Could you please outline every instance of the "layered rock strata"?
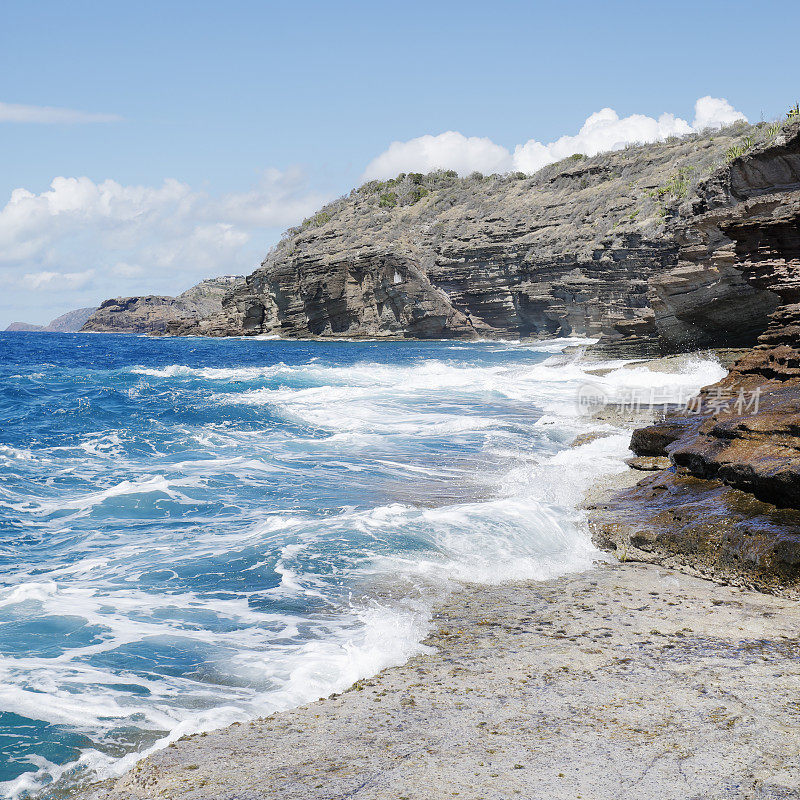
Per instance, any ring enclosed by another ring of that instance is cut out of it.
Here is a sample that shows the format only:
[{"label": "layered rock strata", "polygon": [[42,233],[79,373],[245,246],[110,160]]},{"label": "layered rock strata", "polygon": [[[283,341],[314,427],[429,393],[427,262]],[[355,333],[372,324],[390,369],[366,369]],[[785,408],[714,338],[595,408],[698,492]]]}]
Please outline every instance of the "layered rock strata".
[{"label": "layered rock strata", "polygon": [[669,456],[671,468],[618,495],[600,514],[597,539],[608,546],[652,560],[675,559],[767,588],[800,586],[800,124],[788,126],[775,142],[736,159],[727,172],[712,177],[685,228],[678,269],[701,268],[707,261],[712,271],[722,262],[737,270],[749,285],[778,299],[756,346],[737,361],[723,380],[704,389],[690,408],[673,412],[654,425],[634,431],[630,447],[638,456]]},{"label": "layered rock strata", "polygon": [[162,335],[167,333],[170,325],[176,323],[191,324],[198,333],[202,331],[202,320],[221,311],[223,297],[243,282],[243,278],[236,276],[224,276],[204,281],[176,297],[151,295],[116,298],[104,301],[88,319],[80,330],[87,332],[113,332]]},{"label": "layered rock strata", "polygon": [[[253,274],[223,299],[222,310],[211,318],[180,320],[167,325],[171,334],[251,335],[272,334],[287,337],[396,337],[435,338],[603,336],[605,346],[633,354],[660,352],[659,327],[667,324],[652,312],[650,279],[670,273],[677,265],[679,245],[673,233],[674,221],[701,176],[726,160],[726,153],[762,130],[742,125],[721,131],[589,157],[575,156],[532,175],[458,177],[453,173],[410,174],[391,181],[367,183],[289,232]],[[703,343],[716,343],[733,318],[752,320],[740,343],[751,345],[775,305],[773,297],[728,272],[717,282],[716,295],[725,297],[728,311],[707,327]],[[695,289],[692,302],[704,304],[710,295]],[[672,317],[688,316],[670,304]]]}]

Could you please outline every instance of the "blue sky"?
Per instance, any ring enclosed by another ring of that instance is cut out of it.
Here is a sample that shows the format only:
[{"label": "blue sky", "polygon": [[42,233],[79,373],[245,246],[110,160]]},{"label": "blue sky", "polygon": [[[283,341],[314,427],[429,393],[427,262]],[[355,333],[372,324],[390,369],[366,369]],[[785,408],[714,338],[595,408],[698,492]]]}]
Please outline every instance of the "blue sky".
[{"label": "blue sky", "polygon": [[[204,276],[253,268],[286,225],[298,221],[326,198],[341,194],[360,182],[369,164],[393,143],[455,130],[465,137],[486,137],[509,152],[531,139],[546,143],[577,133],[589,115],[609,106],[621,117],[670,113],[692,124],[698,97],[723,98],[752,121],[780,116],[800,93],[800,61],[797,57],[798,2],[676,2],[665,4],[630,2],[306,2],[115,2],[2,0],[0,18],[0,112],[0,209],[6,206],[0,226],[0,328],[15,318],[42,322],[61,311],[118,294],[179,291]],[[119,117],[118,121],[32,122],[21,107],[51,107]],[[50,183],[57,177],[90,179],[86,184],[65,184],[53,195]],[[416,157],[413,148],[385,162],[387,170]],[[11,210],[6,205],[20,188],[32,194]],[[109,203],[124,207],[119,219],[104,210]],[[60,208],[67,193],[68,214]]]}]

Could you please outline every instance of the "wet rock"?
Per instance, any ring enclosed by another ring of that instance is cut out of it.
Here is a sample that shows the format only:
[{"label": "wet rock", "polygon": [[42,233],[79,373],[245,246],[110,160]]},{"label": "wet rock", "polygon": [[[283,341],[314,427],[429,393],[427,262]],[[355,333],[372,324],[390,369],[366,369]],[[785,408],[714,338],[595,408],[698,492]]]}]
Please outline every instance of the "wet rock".
[{"label": "wet rock", "polygon": [[575,437],[570,444],[571,448],[579,447],[592,442],[598,439],[607,437],[613,434],[609,431],[592,431],[586,433],[580,434]]},{"label": "wet rock", "polygon": [[636,429],[631,436],[630,448],[637,456],[650,457],[666,457],[668,453],[668,448],[678,440],[685,432],[686,422],[682,419],[676,420],[659,422],[647,427]]},{"label": "wet rock", "polygon": [[662,456],[639,456],[626,459],[625,463],[633,469],[641,471],[657,471],[669,468],[672,464],[669,458]]},{"label": "wet rock", "polygon": [[769,592],[800,589],[800,510],[781,509],[722,483],[666,471],[661,471],[642,480],[634,487],[615,494],[593,512],[592,528],[595,542],[624,556],[624,560],[640,560],[670,566],[688,566],[716,579],[751,586]]}]

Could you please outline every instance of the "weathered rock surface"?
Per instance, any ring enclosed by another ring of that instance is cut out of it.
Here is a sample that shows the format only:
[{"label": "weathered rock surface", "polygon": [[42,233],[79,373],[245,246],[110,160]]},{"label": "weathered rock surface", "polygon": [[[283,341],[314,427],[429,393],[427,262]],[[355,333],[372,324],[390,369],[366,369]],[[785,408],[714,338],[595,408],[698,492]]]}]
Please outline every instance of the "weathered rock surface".
[{"label": "weathered rock surface", "polygon": [[181,322],[196,322],[216,313],[222,308],[222,298],[244,280],[238,276],[225,276],[204,281],[176,297],[150,295],[108,299],[90,316],[81,329],[85,332],[117,332],[147,334],[166,334],[170,324]]},{"label": "weathered rock surface", "polygon": [[660,471],[668,468],[672,465],[670,461],[667,457],[659,456],[634,456],[634,457],[626,459],[625,463],[630,467],[635,470],[647,472]]},{"label": "weathered rock surface", "polygon": [[720,258],[720,264],[710,261],[698,264],[682,264],[674,269],[650,278],[650,303],[654,313],[661,352],[683,352],[695,349],[714,348],[724,343],[727,347],[750,346],[763,331],[769,316],[778,306],[780,298],[768,290],[754,289],[734,267]]},{"label": "weathered rock surface", "polygon": [[341,797],[356,800],[508,800],[512,798],[666,800],[773,800],[798,796],[797,743],[800,733],[796,687],[800,674],[799,605],[791,600],[748,592],[645,565],[610,564],[585,573],[537,583],[469,586],[455,594],[439,611],[425,653],[320,702],[211,733],[186,738],[146,759],[115,784],[87,795],[110,800],[169,798],[176,800],[328,800]]},{"label": "weathered rock surface", "polygon": [[78,332],[97,309],[93,307],[72,310],[54,319],[47,326],[42,326],[18,322],[13,323],[6,328],[6,331],[51,332]]},{"label": "weathered rock surface", "polygon": [[[677,264],[679,246],[672,229],[680,205],[700,176],[725,160],[726,151],[760,130],[740,125],[711,135],[700,135],[588,157],[575,156],[529,177],[522,175],[458,178],[453,173],[411,174],[392,181],[367,183],[289,232],[258,269],[224,299],[222,312],[209,319],[186,320],[169,324],[169,333],[227,335],[275,334],[290,337],[531,337],[603,334],[604,346],[618,353],[657,353],[659,319],[652,311],[650,279],[670,272]],[[729,270],[710,289],[706,275],[682,293],[699,307],[713,297],[725,297],[726,310],[703,331],[703,344],[716,344],[734,321],[738,344],[752,344],[777,302],[770,292],[756,289]],[[671,303],[669,313],[676,319],[691,318],[684,300]],[[751,318],[749,329],[741,325],[743,317]]]},{"label": "weathered rock surface", "polygon": [[[636,488],[623,492],[604,508],[597,539],[616,548],[632,547],[651,554],[651,558],[676,557],[746,579],[763,588],[800,584],[800,303],[800,125],[788,125],[776,139],[734,160],[730,168],[713,176],[700,190],[701,198],[686,221],[678,271],[687,263],[698,271],[707,262],[712,273],[723,259],[757,290],[769,292],[778,302],[754,348],[737,361],[723,380],[703,390],[690,409],[673,412],[662,421],[634,432],[630,448],[639,456],[669,456],[674,466],[669,472],[642,481]],[[655,281],[657,292],[667,284]]]}]

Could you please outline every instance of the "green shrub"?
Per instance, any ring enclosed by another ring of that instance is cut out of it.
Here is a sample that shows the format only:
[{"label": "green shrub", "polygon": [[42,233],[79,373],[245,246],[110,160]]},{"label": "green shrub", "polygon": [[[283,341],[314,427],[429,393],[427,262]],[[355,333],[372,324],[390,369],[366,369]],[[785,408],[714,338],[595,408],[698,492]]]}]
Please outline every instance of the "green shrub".
[{"label": "green shrub", "polygon": [[421,186],[415,186],[410,194],[410,201],[413,205],[424,197],[429,194],[429,191],[425,188]]},{"label": "green shrub", "polygon": [[795,119],[800,117],[800,103],[795,103],[795,105],[791,107],[787,113],[787,119]]},{"label": "green shrub", "polygon": [[696,169],[694,166],[680,167],[677,172],[662,186],[654,190],[647,191],[647,194],[651,197],[660,199],[668,195],[672,196],[679,199],[686,197],[688,193],[690,185],[690,174]]},{"label": "green shrub", "polygon": [[754,146],[755,142],[753,136],[747,136],[740,144],[734,145],[728,148],[725,154],[725,157],[728,162],[731,162],[737,158],[743,156]]},{"label": "green shrub", "polygon": [[384,208],[393,208],[397,205],[398,195],[394,192],[388,192],[383,194],[382,194],[379,200],[379,207]]},{"label": "green shrub", "polygon": [[301,228],[305,229],[318,227],[330,221],[331,219],[331,215],[323,210],[313,216],[303,221]]},{"label": "green shrub", "polygon": [[733,145],[726,150],[725,156],[726,160],[730,162],[743,155],[745,152],[744,148],[740,145]]},{"label": "green shrub", "polygon": [[376,193],[381,190],[385,186],[384,182],[376,180],[371,180],[359,187],[359,192],[365,194],[372,194]]}]

